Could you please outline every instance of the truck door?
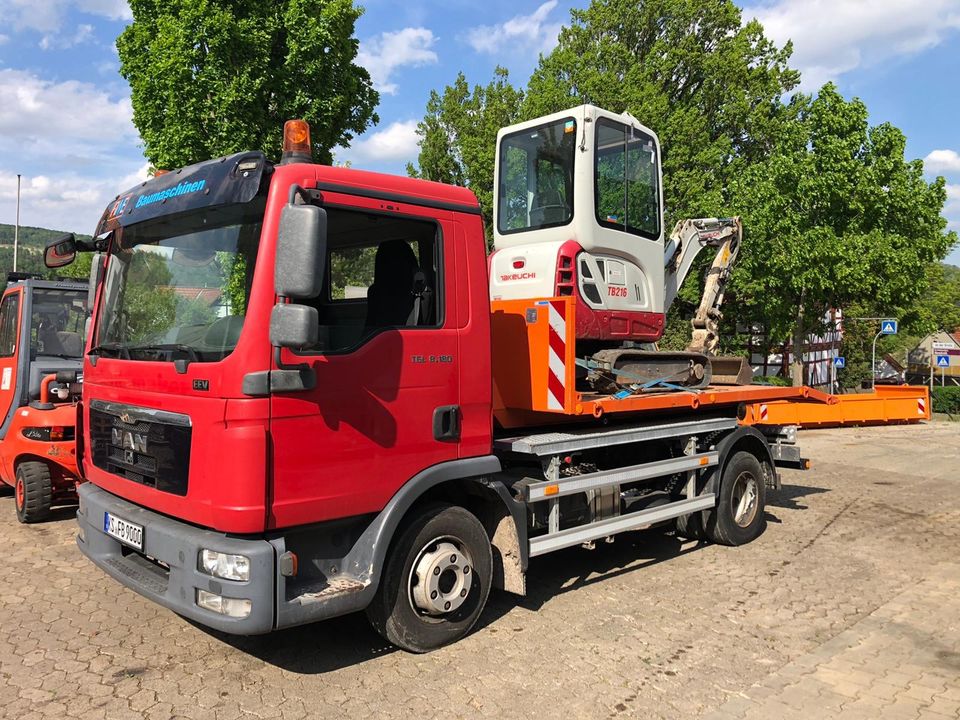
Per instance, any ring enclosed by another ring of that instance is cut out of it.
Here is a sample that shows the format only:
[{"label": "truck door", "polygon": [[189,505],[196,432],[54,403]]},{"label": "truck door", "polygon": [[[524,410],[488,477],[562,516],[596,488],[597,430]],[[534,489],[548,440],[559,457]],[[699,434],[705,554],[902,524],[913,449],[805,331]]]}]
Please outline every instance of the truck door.
[{"label": "truck door", "polygon": [[0,420],[0,438],[5,437],[12,415],[18,404],[16,400],[18,391],[17,369],[19,357],[19,331],[21,289],[15,288],[6,293],[0,303]]},{"label": "truck door", "polygon": [[309,363],[317,375],[314,390],[272,395],[271,435],[273,443],[272,526],[283,527],[379,511],[403,483],[430,466],[459,457],[460,445],[459,315],[456,303],[455,240],[458,226],[421,208],[422,216],[375,210],[342,209],[328,205],[328,256],[324,288],[315,303],[318,308],[320,347],[306,355],[283,351],[283,363]]}]

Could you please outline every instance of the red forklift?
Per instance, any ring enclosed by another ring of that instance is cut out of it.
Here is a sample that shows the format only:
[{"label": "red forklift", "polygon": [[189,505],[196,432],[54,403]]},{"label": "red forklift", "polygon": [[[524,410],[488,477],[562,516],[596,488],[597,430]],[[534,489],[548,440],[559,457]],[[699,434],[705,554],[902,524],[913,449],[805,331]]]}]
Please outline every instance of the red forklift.
[{"label": "red forklift", "polygon": [[76,445],[76,405],[81,395],[81,375],[88,302],[87,282],[72,280],[48,280],[22,273],[10,273],[0,305],[0,480],[14,488],[16,512],[19,522],[32,523],[49,519],[53,505],[76,503],[80,479],[77,468]]}]

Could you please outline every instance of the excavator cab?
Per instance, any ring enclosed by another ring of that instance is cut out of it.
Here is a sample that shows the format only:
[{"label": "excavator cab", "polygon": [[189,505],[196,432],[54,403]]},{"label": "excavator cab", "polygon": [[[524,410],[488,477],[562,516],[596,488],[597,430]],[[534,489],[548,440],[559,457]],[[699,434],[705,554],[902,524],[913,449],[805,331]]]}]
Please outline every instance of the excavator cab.
[{"label": "excavator cab", "polygon": [[[490,259],[490,296],[492,301],[566,297],[575,299],[577,356],[581,357],[579,378],[596,390],[613,392],[624,387],[702,387],[714,382],[749,383],[751,372],[742,361],[715,363],[711,356],[718,343],[717,331],[724,288],[739,248],[742,231],[739,218],[710,218],[679,222],[669,239],[665,238],[660,144],[656,134],[629,114],[616,114],[587,104],[582,106],[501,129],[498,133],[494,206],[494,251]],[[693,338],[686,352],[662,352],[652,348],[664,333],[666,314],[699,251],[710,246],[717,252],[694,324]],[[713,374],[714,364],[723,365],[722,373]]]}]

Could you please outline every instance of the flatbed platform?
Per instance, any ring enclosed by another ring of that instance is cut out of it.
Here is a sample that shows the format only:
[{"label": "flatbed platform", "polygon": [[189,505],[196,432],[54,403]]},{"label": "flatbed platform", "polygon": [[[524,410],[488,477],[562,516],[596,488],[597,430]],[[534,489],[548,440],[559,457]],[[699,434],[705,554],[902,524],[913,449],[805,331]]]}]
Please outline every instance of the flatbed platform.
[{"label": "flatbed platform", "polygon": [[555,424],[605,416],[694,411],[704,408],[725,408],[728,415],[735,415],[740,407],[758,403],[801,402],[828,404],[836,402],[833,396],[808,387],[795,388],[764,385],[732,386],[709,386],[698,390],[654,389],[640,391],[623,397],[577,390],[576,325],[576,303],[570,296],[538,300],[495,301],[491,304],[493,345],[494,413],[501,428],[513,428]]}]

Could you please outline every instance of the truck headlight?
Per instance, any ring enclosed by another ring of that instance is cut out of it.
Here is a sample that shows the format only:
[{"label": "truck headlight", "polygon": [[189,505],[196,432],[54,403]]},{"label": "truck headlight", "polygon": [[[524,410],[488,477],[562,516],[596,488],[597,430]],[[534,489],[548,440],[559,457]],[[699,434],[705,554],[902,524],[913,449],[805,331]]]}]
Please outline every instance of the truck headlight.
[{"label": "truck headlight", "polygon": [[250,577],[250,562],[247,556],[222,553],[206,549],[200,551],[199,564],[200,570],[212,576],[223,579],[239,581],[248,581]]},{"label": "truck headlight", "polygon": [[227,598],[198,588],[197,593],[196,604],[200,607],[222,615],[234,618],[245,618],[250,615],[252,608],[252,601],[248,599]]}]

